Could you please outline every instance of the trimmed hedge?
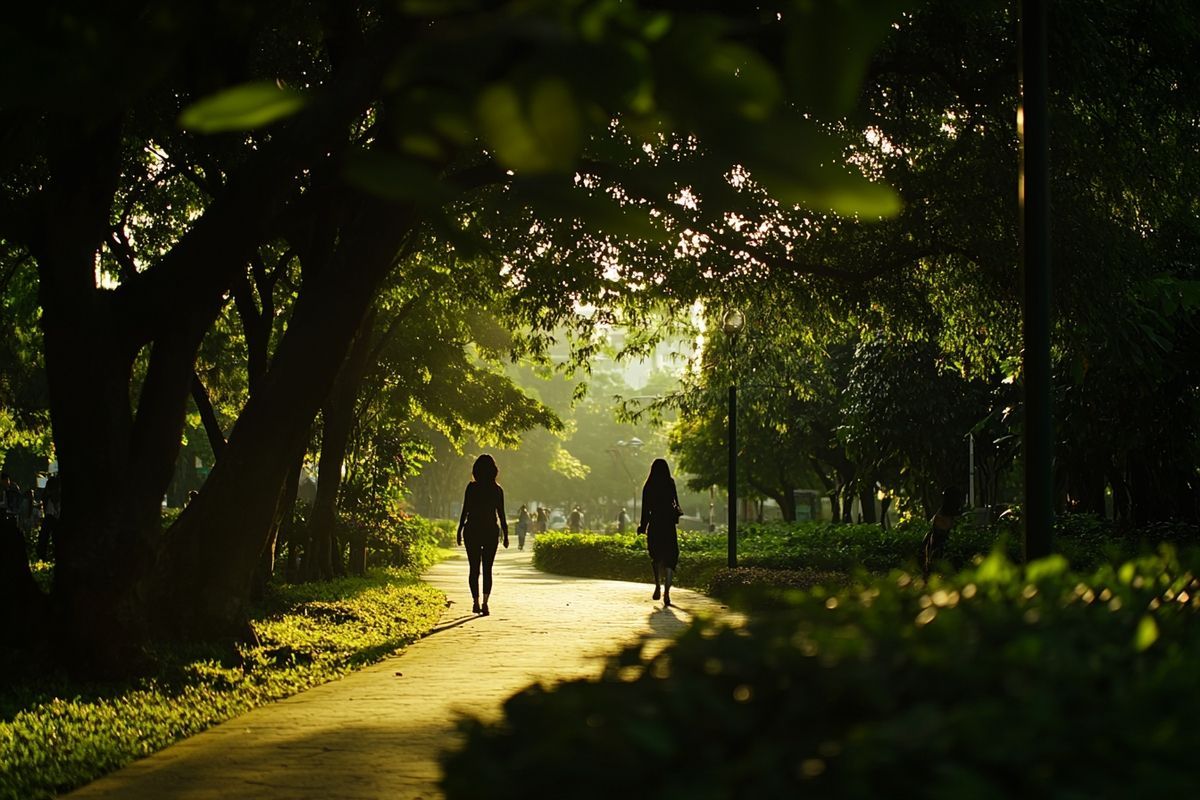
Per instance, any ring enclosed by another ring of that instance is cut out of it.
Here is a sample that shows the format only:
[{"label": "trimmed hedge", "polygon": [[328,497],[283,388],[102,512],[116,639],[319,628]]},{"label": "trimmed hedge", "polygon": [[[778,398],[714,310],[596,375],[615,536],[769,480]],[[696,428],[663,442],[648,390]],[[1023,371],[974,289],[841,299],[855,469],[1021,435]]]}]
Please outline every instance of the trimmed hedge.
[{"label": "trimmed hedge", "polygon": [[[762,579],[768,569],[785,573],[765,580],[780,587],[807,588],[819,577],[841,583],[859,571],[880,573],[895,569],[918,570],[918,556],[928,524],[912,523],[885,530],[879,525],[810,523],[749,525],[739,530],[739,567],[755,569]],[[562,574],[647,582],[652,579],[643,537],[635,534],[613,535],[548,533],[539,535],[533,564],[541,570]],[[1165,542],[1186,545],[1200,542],[1196,526],[1177,524],[1124,533],[1110,523],[1090,516],[1074,515],[1057,519],[1055,547],[1078,570],[1092,570],[1103,564],[1120,562],[1144,553]],[[705,589],[727,600],[738,579],[728,576],[717,579],[727,562],[726,534],[680,532],[680,563],[675,580],[681,585]],[[943,570],[957,571],[998,548],[1014,561],[1020,557],[1020,534],[1015,524],[982,527],[960,523],[949,538]],[[758,593],[758,599],[770,602],[769,594]]]},{"label": "trimmed hedge", "polygon": [[794,598],[788,611],[753,617],[742,629],[699,620],[675,643],[648,660],[636,646],[612,660],[603,678],[529,688],[507,701],[501,721],[463,721],[464,744],[445,756],[444,789],[449,800],[479,796],[482,785],[493,800],[568,793],[575,798],[883,797],[944,798],[1187,796],[1195,792],[1195,755],[1200,744],[1200,685],[1194,676],[1200,653],[1200,556],[1181,560],[1168,552],[1080,577],[1059,556],[1018,568],[997,551],[975,569],[927,584],[902,571],[828,592],[817,589]]}]

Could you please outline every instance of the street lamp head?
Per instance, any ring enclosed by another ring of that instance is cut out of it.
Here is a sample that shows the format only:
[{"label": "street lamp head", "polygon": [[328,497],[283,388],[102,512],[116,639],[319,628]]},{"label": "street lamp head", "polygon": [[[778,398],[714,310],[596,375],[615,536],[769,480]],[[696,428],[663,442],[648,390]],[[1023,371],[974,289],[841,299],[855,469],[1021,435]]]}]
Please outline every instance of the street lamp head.
[{"label": "street lamp head", "polygon": [[723,319],[723,326],[726,334],[733,335],[740,333],[743,329],[745,325],[745,315],[739,309],[733,308],[726,312]]}]

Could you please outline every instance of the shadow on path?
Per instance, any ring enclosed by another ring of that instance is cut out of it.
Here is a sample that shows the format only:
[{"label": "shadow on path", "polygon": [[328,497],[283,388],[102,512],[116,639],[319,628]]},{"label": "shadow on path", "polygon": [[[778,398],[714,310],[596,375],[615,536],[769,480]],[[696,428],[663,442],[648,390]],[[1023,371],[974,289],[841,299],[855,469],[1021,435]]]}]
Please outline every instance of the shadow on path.
[{"label": "shadow on path", "polygon": [[651,586],[634,583],[555,576],[533,570],[530,553],[510,550],[498,553],[491,617],[464,613],[471,603],[465,557],[452,557],[432,567],[422,579],[447,594],[448,604],[437,627],[401,654],[280,702],[261,707],[176,744],[93,783],[70,796],[77,798],[191,800],[384,800],[438,797],[441,752],[460,741],[455,722],[462,713],[491,721],[500,717],[506,699],[532,685],[599,676],[611,654],[642,639],[648,655],[659,650],[686,627],[693,614],[724,612],[722,605],[687,590],[672,590],[684,605],[665,608],[650,599]]}]

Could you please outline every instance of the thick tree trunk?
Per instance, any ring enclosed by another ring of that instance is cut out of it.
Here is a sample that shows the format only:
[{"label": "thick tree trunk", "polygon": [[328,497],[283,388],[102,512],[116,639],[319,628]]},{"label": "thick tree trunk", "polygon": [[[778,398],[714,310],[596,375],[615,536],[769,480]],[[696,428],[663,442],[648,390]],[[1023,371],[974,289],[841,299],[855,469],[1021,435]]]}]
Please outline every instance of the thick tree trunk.
[{"label": "thick tree trunk", "polygon": [[375,314],[372,309],[365,315],[349,352],[321,412],[323,426],[319,459],[317,491],[310,520],[309,552],[314,555],[307,560],[306,577],[311,580],[332,578],[335,573],[333,555],[338,516],[337,503],[342,481],[342,470],[353,424],[357,396],[368,366],[367,358],[370,353]]},{"label": "thick tree trunk", "polygon": [[296,504],[304,457],[304,448],[301,448],[293,461],[285,481],[285,492],[280,505],[280,530],[281,546],[287,545],[287,561],[285,567],[285,581],[293,582],[299,579],[299,569],[300,535],[295,522]]},{"label": "thick tree trunk", "polygon": [[862,512],[862,522],[865,524],[875,524],[877,520],[876,515],[874,481],[870,485],[865,487],[860,491],[859,496]]},{"label": "thick tree trunk", "polygon": [[157,620],[169,634],[217,638],[245,634],[247,601],[253,572],[265,547],[279,496],[278,492],[300,446],[345,359],[354,336],[411,223],[395,209],[379,201],[368,201],[340,238],[334,262],[310,282],[307,278],[287,332],[281,341],[261,391],[251,398],[230,435],[224,458],[213,468],[204,490],[182,514],[169,533],[164,568],[153,592],[163,613]]}]

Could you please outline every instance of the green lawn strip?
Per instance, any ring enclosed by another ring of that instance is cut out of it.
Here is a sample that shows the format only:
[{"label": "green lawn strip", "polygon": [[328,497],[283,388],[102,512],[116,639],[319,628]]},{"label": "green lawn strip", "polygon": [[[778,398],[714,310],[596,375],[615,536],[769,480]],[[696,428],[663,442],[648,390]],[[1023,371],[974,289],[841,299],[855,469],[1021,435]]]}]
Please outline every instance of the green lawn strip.
[{"label": "green lawn strip", "polygon": [[85,684],[57,674],[37,677],[0,689],[0,799],[50,798],[240,713],[330,680],[383,657],[423,636],[436,624],[444,606],[444,594],[416,579],[410,571],[379,569],[362,578],[346,578],[324,583],[287,585],[274,588],[255,614],[254,625],[261,644],[240,649],[238,658],[221,658],[216,652],[196,647],[163,649],[155,654],[160,667],[155,676],[119,684]]},{"label": "green lawn strip", "polygon": [[[702,590],[745,609],[774,607],[786,602],[788,593],[821,585],[844,585],[858,574],[878,574],[897,569],[919,571],[917,560],[928,523],[912,522],[885,529],[878,525],[809,522],[750,524],[738,530],[738,569],[727,570],[727,539],[723,533],[680,532],[680,563],[674,579],[678,585]],[[651,583],[653,577],[645,547],[645,537],[636,534],[552,533],[538,535],[533,564],[539,569],[560,574]],[[1104,564],[1118,563],[1146,553],[1162,542],[1186,546],[1197,542],[1196,526],[1166,526],[1126,533],[1097,518],[1079,515],[1060,518],[1056,523],[1055,547],[1076,570],[1092,570]],[[1019,530],[1013,525],[973,526],[960,521],[947,544],[944,569],[952,571],[972,566],[997,549],[1014,561],[1020,558]]]}]

